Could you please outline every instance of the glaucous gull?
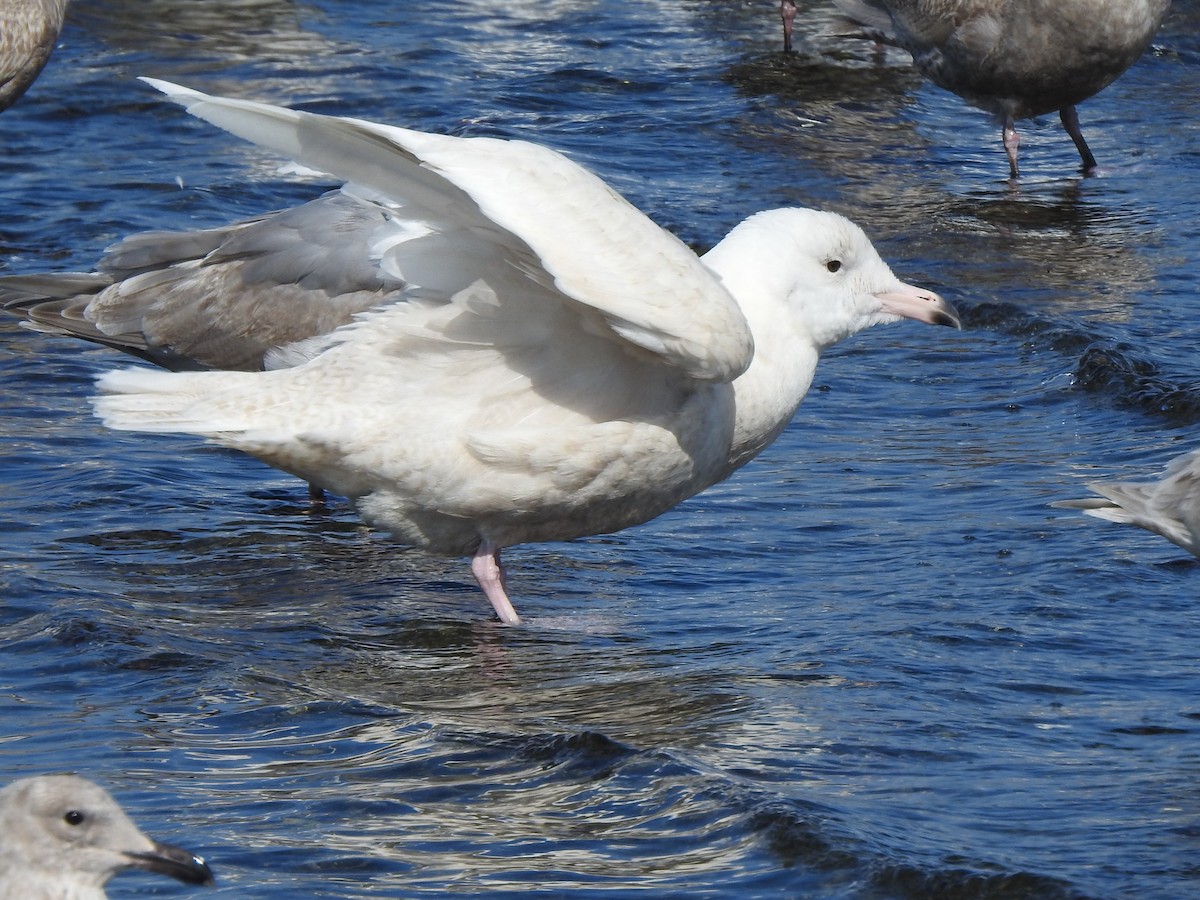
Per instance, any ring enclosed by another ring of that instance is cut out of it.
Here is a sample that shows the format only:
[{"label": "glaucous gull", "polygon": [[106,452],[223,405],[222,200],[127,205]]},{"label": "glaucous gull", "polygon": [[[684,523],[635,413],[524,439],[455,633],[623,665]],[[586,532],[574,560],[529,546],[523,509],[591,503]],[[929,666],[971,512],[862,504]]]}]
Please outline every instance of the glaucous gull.
[{"label": "glaucous gull", "polygon": [[1080,509],[1088,515],[1118,523],[1135,525],[1157,534],[1200,558],[1200,449],[1177,456],[1169,463],[1162,478],[1153,482],[1126,482],[1094,483],[1088,485],[1099,497],[1054,502],[1052,507]]},{"label": "glaucous gull", "polygon": [[1096,169],[1096,162],[1080,130],[1075,105],[1093,96],[1117,78],[1142,55],[1158,28],[1171,0],[833,0],[859,35],[901,47],[912,54],[916,67],[935,84],[998,116],[1002,123],[1002,138],[1013,178],[1017,178],[1019,138],[1014,121],[1057,111],[1079,152],[1085,173]]},{"label": "glaucous gull", "polygon": [[[59,300],[17,303],[38,328],[72,333],[162,361],[228,368],[265,359],[265,371],[168,372],[131,368],[102,375],[96,411],[113,429],[193,433],[247,453],[352,500],[363,520],[431,553],[471,556],[473,573],[503,623],[520,622],[507,594],[499,550],[505,546],[612,532],[645,522],[728,476],[776,439],[808,391],[820,351],[870,325],[908,319],[957,327],[957,313],[941,296],[897,280],[859,228],[836,214],[803,209],[777,209],[749,217],[701,259],[589,172],[552,150],[525,141],[445,136],[208,95],[164,82],[149,81],[191,113],[306,166],[348,181],[342,190],[291,210],[193,236],[149,237],[118,246],[108,275],[67,275]],[[73,285],[112,280],[116,282],[77,302],[67,299]],[[226,349],[231,334],[250,348],[228,356],[203,344]]]},{"label": "glaucous gull", "polygon": [[44,67],[54,48],[61,30],[69,0],[4,0],[0,5],[0,112],[9,107],[32,85]]},{"label": "glaucous gull", "polygon": [[23,778],[0,789],[0,900],[105,900],[104,884],[121,871],[135,869],[166,875],[188,884],[213,885],[213,874],[203,859],[181,848],[152,841],[137,828],[107,791],[82,777],[61,775]]}]

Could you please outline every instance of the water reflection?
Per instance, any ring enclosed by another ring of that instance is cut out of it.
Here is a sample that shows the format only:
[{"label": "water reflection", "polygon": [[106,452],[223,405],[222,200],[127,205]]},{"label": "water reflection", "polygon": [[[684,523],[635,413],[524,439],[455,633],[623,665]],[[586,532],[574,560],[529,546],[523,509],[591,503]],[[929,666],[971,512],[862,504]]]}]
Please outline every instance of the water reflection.
[{"label": "water reflection", "polygon": [[315,54],[335,55],[348,45],[319,33],[315,26],[325,15],[307,3],[282,0],[141,0],[135,4],[118,0],[78,0],[71,8],[69,22],[113,49],[126,53],[137,53],[168,59],[188,60],[197,69],[210,69],[218,58],[223,62],[290,62]]}]

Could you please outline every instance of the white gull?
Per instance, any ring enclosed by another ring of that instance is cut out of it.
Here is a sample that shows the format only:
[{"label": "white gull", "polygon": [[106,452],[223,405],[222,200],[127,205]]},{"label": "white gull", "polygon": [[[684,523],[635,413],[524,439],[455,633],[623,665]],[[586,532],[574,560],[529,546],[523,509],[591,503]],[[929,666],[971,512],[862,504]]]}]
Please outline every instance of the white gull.
[{"label": "white gull", "polygon": [[[940,296],[897,280],[859,228],[836,214],[800,209],[771,210],[748,218],[701,259],[599,179],[554,151],[523,141],[453,137],[215,97],[163,82],[150,81],[193,114],[300,163],[350,181],[340,193],[232,231],[241,252],[221,254],[208,282],[204,259],[148,267],[78,305],[67,299],[21,306],[41,328],[74,333],[153,357],[157,350],[140,316],[183,283],[182,334],[235,330],[246,336],[289,319],[291,298],[305,321],[324,293],[303,290],[305,280],[340,285],[336,297],[374,295],[370,308],[342,326],[266,351],[266,371],[165,372],[131,368],[102,376],[96,411],[113,429],[193,433],[247,453],[352,500],[363,518],[401,541],[436,553],[471,556],[473,573],[503,623],[520,622],[507,594],[499,550],[505,546],[612,532],[647,521],[728,476],[776,439],[808,391],[820,351],[871,325],[906,318],[957,327],[957,313]],[[288,216],[300,216],[309,232],[322,222],[337,253],[322,253],[315,237],[301,254],[285,235]],[[276,272],[278,282],[245,273]],[[208,299],[196,303],[198,280]]]},{"label": "white gull", "polygon": [[76,776],[59,775],[22,778],[0,789],[0,900],[104,900],[104,885],[121,870],[138,869],[166,875],[189,884],[213,885],[213,875],[204,860],[182,849],[150,840],[137,828],[107,791],[90,781]]}]

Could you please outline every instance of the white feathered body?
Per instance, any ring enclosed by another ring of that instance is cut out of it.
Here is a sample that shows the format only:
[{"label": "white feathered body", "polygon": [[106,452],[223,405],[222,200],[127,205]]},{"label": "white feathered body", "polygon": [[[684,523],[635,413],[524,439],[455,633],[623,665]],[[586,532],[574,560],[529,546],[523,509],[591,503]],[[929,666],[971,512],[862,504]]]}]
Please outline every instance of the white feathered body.
[{"label": "white feathered body", "polygon": [[97,409],[111,425],[200,433],[354,500],[363,518],[406,542],[448,554],[470,553],[484,539],[503,545],[610,532],[646,521],[722,479],[769,444],[792,416],[812,377],[817,353],[784,322],[772,321],[754,359],[781,361],[759,377],[754,365],[734,383],[699,381],[648,352],[614,338],[579,309],[513,271],[510,284],[498,284],[494,273],[463,288],[450,303],[414,301],[367,314],[300,364],[261,373],[219,372],[168,375],[152,370],[131,369],[106,375]]}]

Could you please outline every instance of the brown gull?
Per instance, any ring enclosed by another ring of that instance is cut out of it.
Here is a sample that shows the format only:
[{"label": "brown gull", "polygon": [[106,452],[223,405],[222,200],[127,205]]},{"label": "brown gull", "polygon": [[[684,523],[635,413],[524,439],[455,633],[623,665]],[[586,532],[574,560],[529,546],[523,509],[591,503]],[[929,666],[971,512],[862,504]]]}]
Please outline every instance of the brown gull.
[{"label": "brown gull", "polygon": [[0,5],[0,112],[12,105],[33,84],[51,55],[62,27],[69,0],[4,0]]},{"label": "brown gull", "polygon": [[1171,0],[833,0],[858,35],[907,49],[920,71],[939,86],[998,116],[1002,124],[1002,138],[1013,178],[1017,178],[1019,138],[1014,121],[1057,111],[1079,152],[1085,173],[1093,171],[1097,164],[1080,130],[1075,106],[1109,85],[1140,57],[1158,29]]},{"label": "brown gull", "polygon": [[1117,523],[1134,525],[1157,534],[1200,558],[1200,450],[1194,450],[1176,457],[1168,465],[1161,480],[1149,482],[1103,482],[1088,485],[1099,497],[1054,502],[1051,506],[1084,510],[1085,514]]},{"label": "brown gull", "polygon": [[[362,518],[404,542],[439,554],[471,556],[473,573],[503,623],[520,622],[506,591],[501,547],[612,532],[647,521],[731,474],[777,438],[805,396],[821,350],[867,327],[904,318],[957,327],[957,314],[942,297],[897,280],[859,228],[836,214],[803,209],[774,210],[751,216],[701,258],[592,174],[554,151],[525,141],[452,137],[207,95],[163,82],[150,82],[193,114],[308,167],[347,180],[342,190],[312,203],[219,232],[240,245],[211,273],[200,250],[173,267],[150,253],[146,267],[125,260],[125,277],[78,307],[61,300],[23,308],[43,328],[78,334],[154,358],[156,353],[203,355],[196,345],[161,344],[146,315],[182,287],[183,310],[171,333],[200,336],[236,332],[265,354],[265,371],[168,372],[134,368],[103,375],[96,411],[114,429],[201,434],[353,500]],[[370,306],[346,324],[316,323],[314,308],[344,299],[349,307]],[[261,339],[262,331],[291,320],[294,300],[302,332]]]},{"label": "brown gull", "polygon": [[189,884],[213,885],[213,874],[203,859],[181,848],[150,840],[137,828],[107,791],[90,781],[76,776],[59,775],[22,778],[0,789],[0,900],[105,900],[105,884],[120,871],[136,869],[163,874]]}]

